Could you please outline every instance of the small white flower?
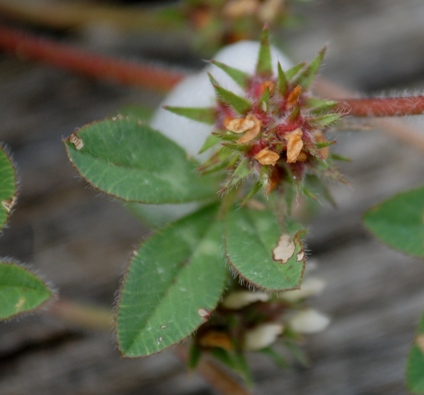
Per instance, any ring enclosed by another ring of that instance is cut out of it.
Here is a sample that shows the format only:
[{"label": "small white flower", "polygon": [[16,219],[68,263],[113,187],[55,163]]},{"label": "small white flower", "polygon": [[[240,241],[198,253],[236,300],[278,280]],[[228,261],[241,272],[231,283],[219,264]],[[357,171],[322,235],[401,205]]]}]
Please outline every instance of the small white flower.
[{"label": "small white flower", "polygon": [[269,346],[275,342],[279,335],[283,333],[284,327],[282,324],[272,323],[265,323],[267,324],[262,324],[246,332],[244,342],[244,349],[249,351],[253,351],[262,349]]},{"label": "small white flower", "polygon": [[329,325],[330,321],[328,317],[316,310],[312,309],[306,309],[294,314],[288,318],[288,324],[292,330],[298,333],[306,334],[310,334],[319,332],[325,329]]},{"label": "small white flower", "polygon": [[269,295],[263,292],[236,291],[231,293],[226,297],[222,303],[223,306],[229,309],[239,309],[252,303],[259,301],[265,302],[269,300]]},{"label": "small white flower", "polygon": [[278,295],[279,298],[290,302],[296,302],[313,296],[318,295],[322,292],[326,285],[324,281],[320,279],[316,278],[308,278],[303,281],[300,289],[296,290],[280,292]]}]

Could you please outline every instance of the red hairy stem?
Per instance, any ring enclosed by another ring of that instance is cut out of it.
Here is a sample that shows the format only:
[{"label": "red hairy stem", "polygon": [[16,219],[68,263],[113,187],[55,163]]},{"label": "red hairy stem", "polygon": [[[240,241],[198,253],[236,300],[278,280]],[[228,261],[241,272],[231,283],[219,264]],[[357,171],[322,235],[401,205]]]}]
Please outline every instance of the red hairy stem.
[{"label": "red hairy stem", "polygon": [[[399,119],[392,118],[381,119],[378,118],[370,120],[374,128],[382,129],[385,132],[398,140],[403,142],[420,151],[424,151],[424,139],[419,131],[409,124]],[[356,93],[325,79],[319,76],[314,83],[314,90],[319,96],[336,100],[342,103],[343,101],[340,97],[354,96]]]},{"label": "red hairy stem", "polygon": [[37,60],[69,70],[103,80],[107,80],[127,85],[161,91],[168,91],[177,84],[180,80],[186,76],[185,73],[133,62],[119,60],[105,56],[91,54],[61,43],[56,43],[47,39],[37,37],[25,32],[4,26],[0,26],[0,49],[17,54],[19,56],[33,60]]},{"label": "red hairy stem", "polygon": [[337,105],[337,109],[352,116],[359,117],[387,117],[396,116],[419,115],[424,113],[424,96],[399,97],[375,98],[367,98],[339,99],[339,104]]}]

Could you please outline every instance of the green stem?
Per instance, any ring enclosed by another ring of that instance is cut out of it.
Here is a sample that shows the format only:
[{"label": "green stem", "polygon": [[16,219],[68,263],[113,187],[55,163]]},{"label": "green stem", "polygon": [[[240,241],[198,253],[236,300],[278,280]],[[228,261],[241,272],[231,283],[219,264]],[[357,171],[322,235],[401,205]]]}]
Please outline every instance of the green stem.
[{"label": "green stem", "polygon": [[[112,329],[113,315],[111,310],[107,308],[98,306],[81,304],[64,299],[61,299],[52,304],[46,312],[47,313],[59,319],[70,326],[91,330],[109,331]],[[213,388],[223,395],[252,395],[241,384],[221,368],[211,361],[202,360],[196,370],[204,379]],[[188,358],[188,353],[187,348],[180,345],[174,346],[174,353],[182,362],[186,363]]]},{"label": "green stem", "polygon": [[40,61],[79,73],[103,80],[108,80],[122,84],[127,85],[161,91],[168,91],[187,75],[181,72],[173,71],[163,68],[138,63],[119,60],[109,57],[94,54],[82,51],[66,44],[56,43],[52,41],[34,36],[30,34],[11,28],[0,26],[0,49],[10,52],[22,57]]},{"label": "green stem", "polygon": [[50,306],[46,313],[59,319],[68,325],[81,328],[93,330],[109,331],[112,329],[113,317],[111,309],[98,306],[81,304],[64,299],[60,299]]}]

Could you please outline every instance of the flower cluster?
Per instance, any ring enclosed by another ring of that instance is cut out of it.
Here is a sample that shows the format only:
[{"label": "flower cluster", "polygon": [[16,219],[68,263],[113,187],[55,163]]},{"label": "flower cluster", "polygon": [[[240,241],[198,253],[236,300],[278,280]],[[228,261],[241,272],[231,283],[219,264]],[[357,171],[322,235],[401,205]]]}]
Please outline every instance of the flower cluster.
[{"label": "flower cluster", "polygon": [[169,111],[201,122],[213,125],[213,131],[202,147],[201,152],[212,149],[213,153],[200,167],[200,172],[226,171],[227,177],[220,193],[225,193],[246,181],[254,180],[251,190],[246,192],[248,199],[262,188],[267,194],[276,189],[283,191],[287,185],[294,185],[297,191],[312,195],[305,185],[307,175],[332,177],[342,181],[343,179],[332,165],[332,156],[328,148],[335,141],[327,141],[324,135],[325,131],[336,123],[344,114],[334,110],[336,102],[314,98],[310,92],[310,87],[318,71],[324,56],[324,49],[308,66],[302,63],[284,71],[279,63],[276,76],[273,71],[271,53],[268,37],[268,28],[263,31],[255,72],[250,74],[217,61],[211,61],[236,82],[243,93],[239,94],[225,88],[209,73],[209,78],[217,98],[216,106],[204,108],[167,107]]},{"label": "flower cluster", "polygon": [[305,280],[300,289],[291,291],[280,292],[272,296],[262,291],[251,291],[236,285],[233,291],[229,292],[212,314],[208,321],[199,328],[194,339],[192,348],[196,355],[200,356],[202,352],[209,352],[221,359],[225,356],[224,363],[235,363],[245,351],[260,351],[277,356],[276,351],[272,348],[277,342],[288,347],[294,346],[303,340],[303,336],[313,334],[322,331],[328,326],[330,321],[328,317],[320,312],[307,306],[305,303],[308,299],[321,293],[326,284],[318,278],[310,277]]}]

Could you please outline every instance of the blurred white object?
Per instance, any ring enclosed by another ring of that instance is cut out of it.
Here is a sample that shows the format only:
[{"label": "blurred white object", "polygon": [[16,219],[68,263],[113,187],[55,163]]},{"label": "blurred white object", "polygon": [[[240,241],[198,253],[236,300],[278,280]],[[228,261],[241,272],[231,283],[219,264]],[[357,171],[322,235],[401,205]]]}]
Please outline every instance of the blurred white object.
[{"label": "blurred white object", "polygon": [[272,323],[266,323],[257,326],[250,330],[246,332],[244,342],[244,349],[248,351],[253,351],[262,349],[269,346],[274,343],[277,339],[279,335],[283,333],[284,328],[282,324]]},{"label": "blurred white object", "polygon": [[296,302],[313,296],[318,295],[322,292],[326,285],[324,281],[320,279],[316,278],[306,278],[302,283],[300,289],[296,290],[281,292],[278,295],[279,298],[291,302]]},{"label": "blurred white object", "polygon": [[314,309],[306,309],[292,315],[288,319],[288,324],[292,330],[298,333],[307,334],[311,334],[319,332],[325,329],[330,323],[330,319],[326,316],[318,311]]},{"label": "blurred white object", "polygon": [[266,302],[269,298],[269,295],[263,292],[238,291],[231,293],[226,297],[222,303],[223,306],[229,309],[239,309],[243,307],[258,301]]}]

